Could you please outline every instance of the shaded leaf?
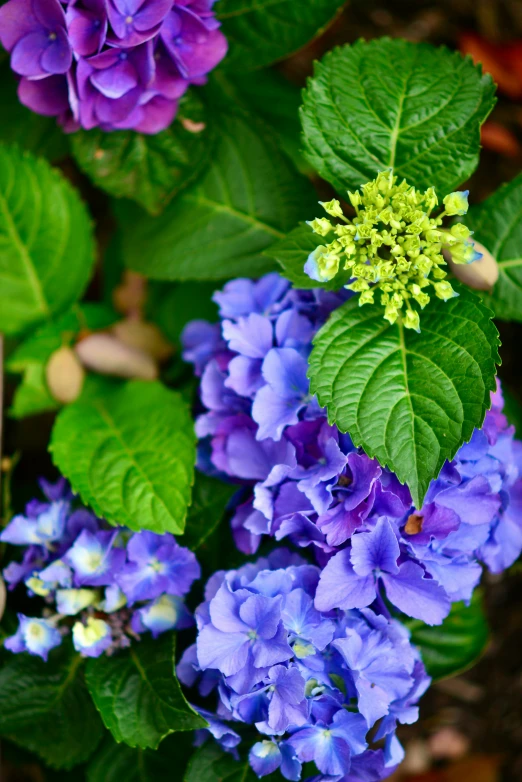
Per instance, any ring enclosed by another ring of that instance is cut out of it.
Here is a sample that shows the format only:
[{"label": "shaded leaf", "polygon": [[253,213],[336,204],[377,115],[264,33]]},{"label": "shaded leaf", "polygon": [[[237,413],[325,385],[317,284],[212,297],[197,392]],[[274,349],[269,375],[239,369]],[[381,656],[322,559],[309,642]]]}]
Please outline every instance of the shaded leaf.
[{"label": "shaded leaf", "polygon": [[156,749],[164,737],[176,731],[187,731],[204,727],[208,724],[190,706],[183,695],[175,674],[175,635],[169,632],[156,639],[145,637],[128,649],[112,656],[104,655],[88,660],[86,677],[89,691],[104,722],[117,742],[124,742],[130,746]]},{"label": "shaded leaf", "polygon": [[408,484],[416,507],[420,508],[430,481],[436,477],[446,460],[451,460],[461,445],[469,440],[475,427],[479,428],[490,405],[490,391],[495,390],[495,363],[499,363],[497,330],[491,320],[492,313],[475,294],[459,284],[456,288],[461,295],[446,302],[432,300],[421,316],[421,334],[405,329],[399,322],[391,326],[384,318],[381,304],[359,306],[356,296],[334,312],[315,338],[309,369],[312,393],[316,393],[321,406],[327,406],[329,421],[350,435],[355,444],[395,472],[400,481]]},{"label": "shaded leaf", "polygon": [[212,148],[212,135],[204,107],[201,101],[192,91],[182,97],[176,119],[167,129],[157,134],[147,135],[129,131],[107,133],[100,130],[80,131],[72,135],[71,140],[73,153],[79,165],[98,186],[115,197],[124,197],[134,200],[152,214],[159,213],[173,196],[196,179],[210,159]]},{"label": "shaded leaf", "polygon": [[99,742],[103,731],[103,727],[86,688],[83,676],[83,658],[73,651],[67,642],[60,647],[52,651],[47,662],[24,653],[12,656],[0,670],[0,734],[23,747],[38,754],[47,764],[56,768],[70,768],[86,760],[92,754]]},{"label": "shaded leaf", "polygon": [[188,322],[197,319],[201,319],[217,323],[218,317],[218,308],[211,298],[218,286],[213,282],[202,282],[168,283],[151,281],[148,290],[147,311],[149,318],[155,322],[170,342],[179,346],[181,333]]},{"label": "shaded leaf", "polygon": [[239,487],[209,477],[198,471],[193,491],[192,503],[188,512],[186,527],[184,535],[179,542],[195,552],[203,545],[218,526],[223,518],[228,503]]},{"label": "shaded leaf", "polygon": [[94,257],[94,246],[90,221],[87,211],[77,193],[61,175],[44,160],[22,152],[16,147],[0,146],[0,332],[16,334],[51,318],[70,306],[82,295],[90,276]]},{"label": "shaded leaf", "polygon": [[32,112],[21,103],[17,94],[17,81],[7,62],[0,67],[0,106],[6,121],[0,123],[0,141],[7,144],[16,143],[23,149],[54,161],[67,156],[69,149],[69,138],[58,125],[55,117],[46,117]]},{"label": "shaded leaf", "polygon": [[331,51],[318,64],[305,92],[301,115],[306,155],[311,165],[343,194],[374,178],[378,172],[391,167],[398,176],[421,190],[433,185],[441,197],[454,189],[471,175],[478,164],[480,145],[480,126],[493,108],[495,87],[490,75],[482,75],[481,69],[458,53],[426,44],[381,38],[370,42],[361,41]]},{"label": "shaded leaf", "polygon": [[140,748],[132,748],[123,743],[117,744],[109,737],[103,742],[89,763],[86,772],[86,782],[92,782],[147,782],[161,782],[166,779],[175,782],[181,779],[183,764],[183,756],[191,751],[191,744],[187,737],[174,734],[164,739],[156,750],[144,750]]},{"label": "shaded leaf", "polygon": [[219,140],[211,165],[201,180],[171,203],[159,217],[152,218],[135,210],[118,208],[120,220],[125,227],[122,237],[124,256],[129,267],[153,279],[176,280],[221,280],[236,276],[258,276],[274,267],[262,253],[267,247],[295,226],[299,219],[308,217],[315,209],[316,198],[310,183],[296,172],[263,126],[247,116],[221,116],[218,129]]},{"label": "shaded leaf", "polygon": [[343,5],[345,0],[309,0],[305,3],[296,3],[291,0],[270,0],[263,2],[256,0],[220,0],[215,12],[222,23],[222,30],[229,42],[229,51],[223,63],[224,68],[258,69],[290,55],[301,48],[312,38],[319,35]]},{"label": "shaded leaf", "polygon": [[[257,778],[248,763],[248,759],[236,760],[229,754],[224,752],[217,744],[209,742],[196,750],[187,768],[183,782],[256,782]],[[272,774],[265,778],[269,780],[277,777],[281,778],[281,774]]]},{"label": "shaded leaf", "polygon": [[488,305],[492,307],[498,319],[508,321],[513,320],[522,322],[522,173],[510,182],[502,186],[491,196],[480,204],[473,206],[466,217],[466,224],[474,233],[474,238],[485,246],[496,259],[499,267],[499,278],[490,296],[485,297]]},{"label": "shaded leaf", "polygon": [[410,630],[413,643],[419,647],[428,673],[436,680],[455,675],[472,666],[483,653],[488,642],[489,630],[483,611],[480,591],[475,591],[470,605],[461,602],[453,604],[449,615],[440,626],[428,626],[418,620],[407,620],[406,624]]},{"label": "shaded leaf", "polygon": [[148,529],[160,534],[167,531],[177,534],[183,532],[194,477],[195,437],[190,411],[179,393],[168,390],[159,382],[132,381],[124,384],[92,378],[79,400],[61,410],[55,422],[50,448],[55,464],[71,483],[72,487],[97,514],[112,523],[126,526],[133,530]]}]

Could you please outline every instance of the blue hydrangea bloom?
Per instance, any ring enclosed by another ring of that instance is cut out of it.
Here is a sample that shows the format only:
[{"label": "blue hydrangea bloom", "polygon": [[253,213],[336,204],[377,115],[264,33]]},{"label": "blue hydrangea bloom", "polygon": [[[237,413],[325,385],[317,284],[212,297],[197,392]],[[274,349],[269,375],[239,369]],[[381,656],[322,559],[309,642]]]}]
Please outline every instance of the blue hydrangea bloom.
[{"label": "blue hydrangea bloom", "polygon": [[485,565],[494,574],[510,566],[522,552],[522,449],[504,415],[500,386],[492,396],[492,406],[482,427],[431,484],[422,508],[414,508],[408,487],[401,485],[394,474],[354,447],[349,437],[328,424],[326,413],[310,395],[306,371],[313,337],[332,311],[346,301],[347,291],[295,290],[279,274],[270,274],[257,281],[242,279],[232,281],[213,296],[220,309],[221,324],[194,322],[184,329],[185,359],[192,362],[201,380],[200,391],[202,410],[195,424],[200,443],[198,465],[202,471],[240,485],[231,523],[237,547],[248,555],[256,552],[264,535],[287,540],[299,547],[311,547],[323,569],[315,606],[321,612],[336,608],[353,609],[379,605],[385,596],[398,610],[432,624],[440,624],[454,601],[469,601]]},{"label": "blue hydrangea bloom", "polygon": [[18,614],[19,626],[15,635],[7,638],[4,643],[5,648],[14,653],[27,652],[32,655],[38,656],[47,661],[49,651],[59,645],[62,640],[62,636],[54,624],[50,621],[43,619],[28,617],[22,614]]},{"label": "blue hydrangea bloom", "polygon": [[67,483],[61,478],[56,484],[40,481],[47,501],[33,500],[26,506],[25,513],[14,517],[1,534],[0,540],[24,548],[21,562],[11,561],[2,573],[11,590],[23,583],[29,596],[43,598],[47,604],[43,618],[31,618],[20,614],[18,631],[5,641],[6,648],[15,653],[26,651],[46,659],[49,650],[61,643],[62,636],[72,632],[73,647],[84,656],[93,657],[128,646],[135,635],[150,632],[154,637],[168,630],[190,627],[194,620],[182,600],[200,574],[199,564],[191,551],[178,545],[171,534],[159,535],[145,531],[134,534],[124,528],[113,528],[76,503]]},{"label": "blue hydrangea bloom", "polygon": [[[206,729],[228,751],[236,752],[239,734],[233,724],[246,723],[255,729],[260,736],[249,748],[249,764],[260,778],[278,770],[286,780],[301,780],[302,763],[314,762],[319,773],[333,779],[350,779],[350,774],[365,773],[360,779],[381,780],[392,771],[402,750],[394,732],[398,724],[417,720],[417,701],[430,682],[416,649],[410,643],[408,632],[400,623],[370,609],[321,612],[314,605],[321,570],[286,550],[277,550],[269,556],[232,571],[215,573],[206,585],[205,602],[196,609],[198,632],[196,644],[186,650],[177,668],[179,679],[188,686],[198,685],[202,695],[208,696],[214,691],[217,701],[215,714],[210,713],[215,724]],[[373,726],[378,725],[384,748],[371,748]]]}]

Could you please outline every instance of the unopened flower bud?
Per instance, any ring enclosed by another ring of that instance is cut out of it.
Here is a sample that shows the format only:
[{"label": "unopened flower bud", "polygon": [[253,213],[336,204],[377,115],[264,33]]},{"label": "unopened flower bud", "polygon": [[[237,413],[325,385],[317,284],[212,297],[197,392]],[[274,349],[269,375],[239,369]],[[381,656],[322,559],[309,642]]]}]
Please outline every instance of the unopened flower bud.
[{"label": "unopened flower bud", "polygon": [[62,403],[69,403],[77,399],[81,392],[85,376],[85,372],[73,349],[67,346],[62,346],[51,355],[46,367],[46,382],[50,393],[55,400]]}]

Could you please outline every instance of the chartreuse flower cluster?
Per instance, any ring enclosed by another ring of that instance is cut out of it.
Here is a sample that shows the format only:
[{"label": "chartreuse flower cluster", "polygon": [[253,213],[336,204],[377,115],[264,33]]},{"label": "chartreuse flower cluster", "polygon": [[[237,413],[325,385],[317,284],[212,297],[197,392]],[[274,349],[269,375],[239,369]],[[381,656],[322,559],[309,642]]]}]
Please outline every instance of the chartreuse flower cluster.
[{"label": "chartreuse flower cluster", "polygon": [[445,301],[457,294],[446,277],[444,250],[449,250],[454,263],[467,264],[481,257],[470,240],[471,231],[459,222],[447,230],[442,227],[444,217],[464,215],[468,210],[467,191],[451,193],[443,199],[444,210],[432,216],[438,205],[438,198],[433,188],[428,188],[423,194],[404,180],[399,184],[392,170],[379,173],[376,179],[362,186],[360,191],[347,193],[357,215],[352,220],[345,217],[339,201],[321,202],[327,214],[339,222],[320,217],[308,223],[316,234],[329,239],[329,243],[319,246],[309,255],[304,271],[315,281],[326,282],[334,278],[341,269],[352,279],[346,288],[359,294],[359,305],[374,303],[376,291],[380,292],[380,301],[384,308],[384,317],[393,325],[399,317],[406,328],[420,330],[419,306],[421,310],[430,302],[430,293]]},{"label": "chartreuse flower cluster", "polygon": [[133,534],[125,528],[111,528],[84,508],[75,506],[73,496],[64,478],[54,485],[42,480],[41,485],[47,501],[33,500],[26,507],[25,514],[15,516],[0,535],[1,542],[24,547],[22,562],[12,561],[2,573],[11,590],[22,582],[30,596],[42,598],[46,604],[40,618],[18,614],[19,626],[15,634],[4,641],[5,648],[15,653],[26,652],[46,659],[50,650],[60,644],[64,636],[71,633],[74,647],[82,656],[95,657],[126,647],[143,632],[151,632],[154,637],[167,630],[192,626],[193,620],[182,600],[201,571],[193,553],[177,544],[171,534],[159,535],[146,531]]}]

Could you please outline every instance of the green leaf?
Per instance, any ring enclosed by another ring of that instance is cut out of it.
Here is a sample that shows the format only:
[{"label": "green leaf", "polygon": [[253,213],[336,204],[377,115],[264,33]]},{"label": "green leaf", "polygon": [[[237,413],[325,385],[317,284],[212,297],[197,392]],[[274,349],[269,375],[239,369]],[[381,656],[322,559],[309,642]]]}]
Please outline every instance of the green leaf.
[{"label": "green leaf", "polygon": [[[248,763],[248,759],[235,760],[229,753],[225,753],[216,743],[208,743],[197,749],[188,766],[183,782],[256,782],[257,778]],[[282,777],[278,772],[265,778],[269,780]]]},{"label": "green leaf", "polygon": [[301,224],[284,238],[270,246],[265,252],[267,256],[275,259],[282,268],[281,274],[291,281],[295,288],[310,289],[321,287],[330,290],[336,290],[349,281],[349,274],[341,270],[328,284],[313,281],[303,270],[308,257],[317,247],[330,241],[330,239],[315,234],[307,224]]},{"label": "green leaf", "polygon": [[166,736],[177,731],[187,731],[204,727],[208,724],[186,701],[175,675],[175,634],[167,633],[156,639],[148,637],[124,651],[110,657],[105,655],[88,660],[86,677],[88,689],[105,724],[117,742],[124,742],[130,746],[155,749]]},{"label": "green leaf", "polygon": [[466,225],[474,232],[474,239],[483,244],[497,260],[499,268],[499,278],[490,296],[485,297],[488,305],[492,307],[497,318],[504,321],[515,321],[522,322],[522,174],[518,174],[513,180],[499,188],[496,192],[483,202],[471,208],[466,217]]},{"label": "green leaf", "polygon": [[489,631],[483,611],[480,591],[475,591],[470,605],[460,602],[453,605],[450,613],[442,625],[430,627],[418,619],[405,621],[412,634],[412,642],[419,647],[428,673],[436,680],[456,675],[472,666],[483,653],[488,643]]},{"label": "green leaf", "polygon": [[9,144],[16,143],[25,150],[47,158],[52,161],[65,157],[68,153],[69,144],[68,137],[58,125],[55,117],[47,117],[34,113],[20,103],[17,93],[17,81],[7,62],[0,67],[0,105],[2,109],[3,116],[10,119],[0,123],[0,142]]},{"label": "green leaf", "polygon": [[182,98],[176,120],[164,131],[154,135],[145,135],[131,131],[108,133],[98,130],[80,131],[72,135],[71,140],[73,153],[79,165],[98,186],[115,197],[124,197],[134,200],[152,214],[158,214],[173,196],[196,179],[209,161],[212,150],[212,136],[203,104],[193,91]]},{"label": "green leaf", "polygon": [[23,374],[22,383],[17,387],[9,413],[13,418],[21,418],[39,413],[58,409],[60,406],[48,391],[45,376],[45,367],[52,353],[64,345],[71,345],[79,333],[84,328],[96,330],[108,327],[118,319],[115,313],[105,305],[88,303],[75,306],[70,312],[39,328],[17,347],[7,361],[6,369],[10,372]]},{"label": "green leaf", "polygon": [[61,410],[55,422],[50,448],[55,464],[71,483],[73,490],[79,493],[83,501],[111,523],[126,526],[133,530],[148,529],[160,534],[168,531],[180,535],[183,531],[194,477],[195,437],[190,411],[179,393],[168,390],[159,382],[132,381],[123,384],[100,380],[89,382],[79,400]]},{"label": "green leaf", "polygon": [[0,146],[0,332],[15,334],[50,319],[67,308],[81,296],[90,277],[94,256],[94,246],[89,216],[77,193],[61,175],[44,160],[22,152],[16,147]]},{"label": "green leaf", "polygon": [[500,363],[498,355],[498,332],[490,319],[492,315],[477,296],[461,285],[455,285],[460,295],[446,302],[432,300],[421,316],[421,334],[405,329],[399,322],[391,326],[383,317],[383,308],[380,304],[359,306],[356,296],[334,312],[315,338],[309,369],[312,393],[316,393],[320,404],[327,407],[329,420],[350,435],[355,444],[395,472],[400,481],[408,484],[416,507],[420,508],[430,481],[436,477],[446,460],[451,460],[461,445],[469,440],[475,427],[480,427],[490,406],[490,391],[495,390],[495,363]]},{"label": "green leaf", "polygon": [[69,643],[65,642],[62,646],[52,651],[47,662],[27,654],[12,656],[0,670],[0,734],[21,746],[39,755],[49,765],[56,768],[70,768],[86,760],[92,754],[99,742],[103,731],[103,727],[86,688],[83,675],[83,658],[72,651]]},{"label": "green leaf", "polygon": [[222,23],[222,30],[229,43],[229,51],[222,66],[229,69],[258,69],[290,55],[300,49],[311,39],[320,34],[344,4],[346,0],[309,0],[305,3],[297,3],[291,0],[220,0],[215,12]]},{"label": "green leaf", "polygon": [[238,490],[238,486],[208,477],[202,473],[197,472],[194,486],[192,503],[188,513],[185,533],[180,540],[181,544],[195,551],[203,545],[218,526],[223,518],[227,504],[232,497]]},{"label": "green leaf", "polygon": [[263,125],[248,116],[221,116],[218,129],[219,140],[211,166],[201,180],[171,203],[159,217],[152,218],[135,210],[118,210],[125,229],[122,236],[124,256],[129,267],[154,279],[177,280],[222,280],[239,275],[258,276],[274,267],[262,253],[274,241],[281,238],[301,219],[306,218],[315,212],[316,196],[310,183],[296,172]]},{"label": "green leaf", "polygon": [[480,126],[493,108],[495,87],[490,75],[482,75],[481,68],[458,53],[424,44],[383,38],[368,42],[363,41],[331,51],[316,66],[314,75],[304,93],[304,103],[301,113],[306,156],[318,173],[344,194],[347,188],[354,189],[376,176],[378,172],[391,167],[399,177],[422,189],[433,186],[441,196],[452,191],[472,174],[478,164],[480,145]]},{"label": "green leaf", "polygon": [[291,159],[298,170],[307,175],[314,173],[302,154],[301,129],[299,118],[299,110],[301,103],[301,90],[273,69],[257,71],[253,79],[251,73],[242,71],[224,72],[220,70],[215,73],[213,78],[220,86],[224,94],[222,99],[240,104],[248,111],[262,119],[275,133],[279,146]]},{"label": "green leaf", "polygon": [[183,757],[191,748],[191,742],[185,737],[174,734],[163,740],[157,750],[143,750],[139,748],[132,748],[123,743],[117,745],[109,736],[102,744],[90,761],[86,771],[86,782],[150,782],[162,782],[166,780],[173,782],[180,780],[183,766]]}]

